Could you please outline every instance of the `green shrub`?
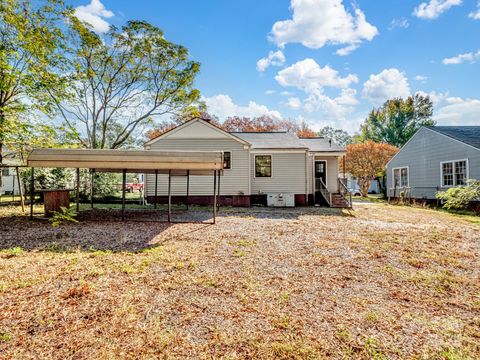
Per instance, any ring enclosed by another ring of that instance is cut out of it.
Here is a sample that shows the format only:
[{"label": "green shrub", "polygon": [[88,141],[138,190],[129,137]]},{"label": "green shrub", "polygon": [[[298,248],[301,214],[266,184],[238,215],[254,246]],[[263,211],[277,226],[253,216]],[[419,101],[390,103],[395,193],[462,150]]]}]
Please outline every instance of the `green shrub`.
[{"label": "green shrub", "polygon": [[52,226],[53,227],[57,227],[64,222],[79,223],[77,222],[79,221],[74,218],[78,215],[77,214],[74,210],[68,209],[70,208],[61,207],[61,211],[60,212],[54,211],[52,216],[49,220]]},{"label": "green shrub", "polygon": [[443,206],[448,209],[468,209],[472,202],[477,202],[473,207],[473,209],[477,215],[480,214],[480,180],[468,179],[466,186],[452,187],[445,191],[437,192],[435,198],[446,201]]}]

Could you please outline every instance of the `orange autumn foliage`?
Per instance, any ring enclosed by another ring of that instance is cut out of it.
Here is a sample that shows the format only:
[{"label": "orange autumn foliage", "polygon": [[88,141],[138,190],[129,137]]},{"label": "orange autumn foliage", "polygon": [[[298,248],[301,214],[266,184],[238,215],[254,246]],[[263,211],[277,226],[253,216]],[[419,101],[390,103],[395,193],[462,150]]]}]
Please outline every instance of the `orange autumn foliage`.
[{"label": "orange autumn foliage", "polygon": [[353,144],[347,145],[346,164],[346,169],[350,174],[358,179],[360,190],[363,196],[367,196],[371,181],[382,174],[388,161],[400,150],[397,147],[383,143],[376,143],[370,140],[364,143]]}]

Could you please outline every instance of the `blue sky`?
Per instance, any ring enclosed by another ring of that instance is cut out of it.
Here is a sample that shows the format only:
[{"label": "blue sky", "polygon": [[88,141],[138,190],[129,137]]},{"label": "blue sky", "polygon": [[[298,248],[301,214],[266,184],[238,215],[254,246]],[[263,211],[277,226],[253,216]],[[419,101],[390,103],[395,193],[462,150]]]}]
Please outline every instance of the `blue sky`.
[{"label": "blue sky", "polygon": [[71,2],[81,18],[91,23],[97,32],[102,33],[112,24],[119,26],[129,19],[145,20],[161,28],[169,40],[186,46],[194,59],[202,65],[196,85],[201,91],[211,113],[223,118],[230,115],[251,116],[268,115],[306,121],[313,128],[329,125],[354,133],[371,108],[394,96],[405,96],[419,92],[430,94],[435,104],[435,118],[441,125],[480,125],[480,4],[475,0],[361,0],[353,1],[331,0],[244,0],[240,1],[218,0],[134,0],[85,0]]}]

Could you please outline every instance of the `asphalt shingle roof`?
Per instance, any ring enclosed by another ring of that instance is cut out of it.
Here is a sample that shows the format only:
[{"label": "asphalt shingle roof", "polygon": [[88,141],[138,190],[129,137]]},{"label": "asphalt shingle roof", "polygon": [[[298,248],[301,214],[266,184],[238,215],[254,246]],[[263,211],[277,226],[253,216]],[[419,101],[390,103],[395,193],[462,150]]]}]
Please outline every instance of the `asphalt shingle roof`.
[{"label": "asphalt shingle roof", "polygon": [[480,126],[431,126],[427,128],[435,131],[472,146],[480,149]]},{"label": "asphalt shingle roof", "polygon": [[345,149],[333,142],[329,143],[329,139],[323,138],[315,138],[303,139],[297,137],[294,133],[286,132],[232,132],[231,134],[236,136],[250,143],[253,148],[260,149],[308,149],[311,151],[327,152],[328,151],[344,151]]},{"label": "asphalt shingle roof", "polygon": [[287,132],[233,132],[232,134],[250,143],[253,148],[262,149],[281,149],[285,148],[292,149],[306,149],[307,147],[295,134]]},{"label": "asphalt shingle roof", "polygon": [[336,152],[341,151],[345,151],[345,148],[342,147],[329,139],[325,138],[305,138],[300,140],[306,144],[309,147],[310,151],[319,152],[327,152],[332,151]]}]

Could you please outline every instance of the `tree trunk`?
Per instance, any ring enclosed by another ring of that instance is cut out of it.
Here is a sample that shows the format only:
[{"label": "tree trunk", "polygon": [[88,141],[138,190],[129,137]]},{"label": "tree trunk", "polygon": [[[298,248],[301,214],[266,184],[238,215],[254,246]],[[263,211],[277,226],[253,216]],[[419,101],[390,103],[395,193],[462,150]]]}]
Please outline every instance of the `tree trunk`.
[{"label": "tree trunk", "polygon": [[360,191],[363,197],[367,197],[368,195],[368,190],[371,184],[371,180],[369,179],[359,179],[358,184],[359,182]]}]

